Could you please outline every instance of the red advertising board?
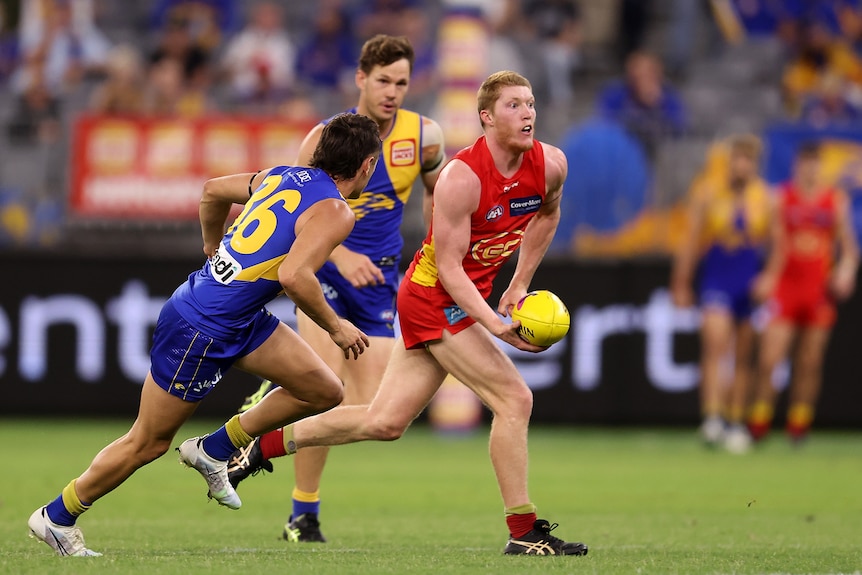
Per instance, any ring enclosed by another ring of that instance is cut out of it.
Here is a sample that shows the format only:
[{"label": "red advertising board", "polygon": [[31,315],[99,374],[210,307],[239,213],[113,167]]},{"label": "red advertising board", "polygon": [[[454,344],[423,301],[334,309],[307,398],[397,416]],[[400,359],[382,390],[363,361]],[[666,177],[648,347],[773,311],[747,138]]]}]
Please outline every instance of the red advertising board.
[{"label": "red advertising board", "polygon": [[74,214],[86,217],[132,219],[196,219],[202,186],[206,179],[234,173],[253,172],[265,168],[294,162],[303,137],[314,124],[289,122],[275,118],[208,117],[194,120],[175,119],[84,116],[75,125],[73,152],[70,156],[72,180],[70,207]]}]

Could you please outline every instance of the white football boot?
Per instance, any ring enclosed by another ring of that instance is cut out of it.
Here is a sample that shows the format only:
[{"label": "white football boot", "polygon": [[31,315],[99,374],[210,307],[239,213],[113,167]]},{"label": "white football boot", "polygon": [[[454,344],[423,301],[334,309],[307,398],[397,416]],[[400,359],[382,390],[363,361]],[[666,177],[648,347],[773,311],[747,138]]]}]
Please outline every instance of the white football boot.
[{"label": "white football boot", "polygon": [[222,505],[232,509],[239,509],[242,504],[238,495],[228,479],[227,462],[219,461],[212,458],[202,448],[201,443],[206,436],[191,438],[185,441],[177,448],[180,463],[197,470],[204,478],[208,486],[208,496]]},{"label": "white football boot", "polygon": [[27,522],[30,529],[30,536],[46,543],[60,556],[91,557],[98,557],[102,554],[86,548],[82,532],[77,526],[63,526],[53,523],[47,515],[46,508],[44,506],[34,511]]}]

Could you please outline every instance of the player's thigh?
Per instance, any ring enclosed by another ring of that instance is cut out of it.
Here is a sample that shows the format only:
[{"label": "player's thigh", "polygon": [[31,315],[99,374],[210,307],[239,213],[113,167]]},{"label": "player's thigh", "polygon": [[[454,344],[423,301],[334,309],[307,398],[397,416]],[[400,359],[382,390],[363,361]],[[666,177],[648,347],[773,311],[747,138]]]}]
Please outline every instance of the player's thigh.
[{"label": "player's thigh", "polygon": [[135,441],[141,443],[146,443],[154,441],[171,441],[181,426],[192,414],[198,406],[198,402],[189,402],[168,393],[155,382],[152,376],[148,371],[142,389],[138,415],[129,433],[130,437]]},{"label": "player's thigh", "polygon": [[335,373],[343,380],[348,362],[344,357],[343,351],[333,341],[328,333],[298,308],[296,312],[297,320],[297,329],[299,334]]},{"label": "player's thigh", "polygon": [[404,349],[403,341],[399,338],[393,343],[393,350],[382,377],[379,388],[368,409],[368,418],[395,427],[405,428],[422,412],[441,385],[448,373],[426,349]]},{"label": "player's thigh", "polygon": [[343,404],[350,405],[361,405],[370,404],[381,384],[382,379],[393,351],[395,339],[388,337],[369,337],[370,344],[359,358],[348,365],[343,377],[345,385],[345,391]]},{"label": "player's thigh", "polygon": [[739,320],[734,330],[735,348],[735,356],[737,365],[744,367],[748,367],[752,359],[756,338],[755,330],[750,320]]},{"label": "player's thigh", "polygon": [[760,344],[759,364],[761,369],[770,371],[788,356],[789,350],[796,332],[794,324],[781,320],[776,320],[769,323],[762,334]]},{"label": "player's thigh", "polygon": [[729,310],[717,307],[707,307],[702,311],[701,328],[701,333],[702,353],[712,356],[723,355],[727,353],[731,350],[734,328],[734,320]]},{"label": "player's thigh", "polygon": [[532,406],[532,394],[512,361],[503,351],[489,332],[479,324],[475,324],[454,335],[445,330],[441,340],[429,346],[430,352],[443,368],[475,392],[486,405],[496,412],[501,408],[519,405]]},{"label": "player's thigh", "polygon": [[305,340],[285,324],[279,323],[274,332],[257,348],[245,356],[238,359],[235,364],[238,368],[269,380],[288,390],[296,397],[301,399],[320,392],[322,386],[337,385],[340,389],[341,383],[337,376],[315,352]]}]

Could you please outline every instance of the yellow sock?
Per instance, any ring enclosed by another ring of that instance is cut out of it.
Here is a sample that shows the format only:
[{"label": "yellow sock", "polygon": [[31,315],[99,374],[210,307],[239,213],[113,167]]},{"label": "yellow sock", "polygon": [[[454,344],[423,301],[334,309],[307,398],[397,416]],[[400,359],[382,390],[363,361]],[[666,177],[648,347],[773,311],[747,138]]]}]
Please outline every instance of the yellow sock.
[{"label": "yellow sock", "polygon": [[312,492],[307,492],[303,491],[296,487],[295,487],[292,494],[292,497],[294,500],[306,503],[314,503],[320,501],[319,490]]},{"label": "yellow sock", "polygon": [[84,505],[80,500],[76,492],[75,486],[77,479],[73,479],[62,491],[62,497],[63,503],[69,513],[75,516],[82,515],[91,505]]},{"label": "yellow sock", "polygon": [[814,416],[814,409],[810,404],[804,403],[795,403],[788,409],[788,425],[799,428],[805,428],[810,427]]},{"label": "yellow sock", "polygon": [[756,425],[764,425],[768,424],[772,421],[774,413],[773,407],[770,403],[763,401],[758,401],[753,406],[750,413],[749,421]]},{"label": "yellow sock", "polygon": [[533,503],[530,503],[522,505],[505,509],[505,515],[518,515],[525,514],[536,513],[537,509]]},{"label": "yellow sock", "polygon": [[743,420],[744,412],[744,408],[741,406],[735,405],[728,408],[727,412],[726,421],[733,423],[738,423]]},{"label": "yellow sock", "polygon": [[240,415],[234,415],[225,425],[225,429],[231,442],[238,448],[247,446],[253,442],[254,438],[247,434],[243,429],[240,422]]},{"label": "yellow sock", "polygon": [[283,443],[285,450],[288,455],[296,454],[297,448],[296,443],[294,439],[294,435],[293,424],[282,427],[283,433]]}]

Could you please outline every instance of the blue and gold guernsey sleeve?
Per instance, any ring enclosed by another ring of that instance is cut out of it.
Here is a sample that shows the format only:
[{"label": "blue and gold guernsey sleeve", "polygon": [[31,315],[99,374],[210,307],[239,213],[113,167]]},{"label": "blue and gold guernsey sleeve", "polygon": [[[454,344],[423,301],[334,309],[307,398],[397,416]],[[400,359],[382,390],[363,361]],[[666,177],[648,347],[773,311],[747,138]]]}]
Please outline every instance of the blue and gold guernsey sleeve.
[{"label": "blue and gold guernsey sleeve", "polygon": [[296,240],[295,225],[299,216],[317,202],[328,199],[344,201],[331,178],[321,170],[281,166],[272,169],[228,230],[213,257],[204,264],[203,268],[191,274],[186,282],[176,290],[172,300],[180,315],[203,332],[214,337],[230,337],[249,323],[255,313],[282,291],[278,278],[278,268]]},{"label": "blue and gold guernsey sleeve", "polygon": [[403,241],[400,230],[403,217],[404,206],[408,200],[414,183],[421,171],[422,116],[412,111],[401,109],[396,114],[391,130],[382,139],[381,160],[364,192],[357,199],[348,201],[357,219],[355,227],[343,245],[349,249],[366,255],[374,261],[391,256],[400,257]]}]

